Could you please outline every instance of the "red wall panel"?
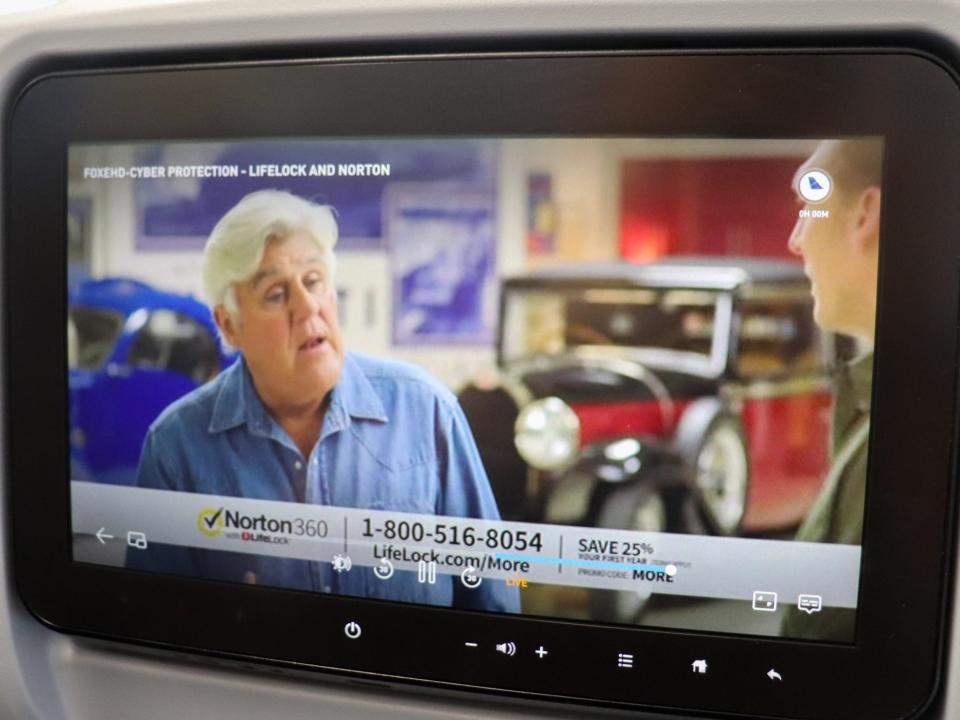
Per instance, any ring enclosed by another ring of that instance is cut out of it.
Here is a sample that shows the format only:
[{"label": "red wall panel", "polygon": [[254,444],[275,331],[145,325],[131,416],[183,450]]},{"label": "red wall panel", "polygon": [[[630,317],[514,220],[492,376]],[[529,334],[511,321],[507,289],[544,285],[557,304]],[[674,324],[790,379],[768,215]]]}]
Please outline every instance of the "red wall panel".
[{"label": "red wall panel", "polygon": [[764,158],[639,160],[627,160],[622,164],[620,242],[621,256],[634,261],[645,262],[663,255],[731,255],[769,257],[790,257],[787,241],[797,215],[798,207],[792,187],[793,174],[804,159],[799,157]]}]

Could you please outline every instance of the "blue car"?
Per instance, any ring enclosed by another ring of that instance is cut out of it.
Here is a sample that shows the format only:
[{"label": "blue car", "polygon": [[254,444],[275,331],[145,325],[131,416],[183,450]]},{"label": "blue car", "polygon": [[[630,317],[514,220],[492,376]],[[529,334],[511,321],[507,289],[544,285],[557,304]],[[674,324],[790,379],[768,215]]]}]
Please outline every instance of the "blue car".
[{"label": "blue car", "polygon": [[172,402],[213,378],[234,361],[236,355],[226,353],[218,342],[216,328],[208,308],[192,297],[159,291],[143,283],[121,277],[83,282],[69,297],[68,336],[72,479],[132,486],[143,442],[150,423]]}]

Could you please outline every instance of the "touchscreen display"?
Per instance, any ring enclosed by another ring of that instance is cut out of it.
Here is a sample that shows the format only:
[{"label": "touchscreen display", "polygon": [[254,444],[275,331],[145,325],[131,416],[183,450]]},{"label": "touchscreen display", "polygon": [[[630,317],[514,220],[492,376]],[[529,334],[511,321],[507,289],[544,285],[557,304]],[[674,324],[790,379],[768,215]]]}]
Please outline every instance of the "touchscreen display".
[{"label": "touchscreen display", "polygon": [[73,560],[202,579],[480,611],[602,623],[853,643],[856,626],[876,315],[883,141],[873,137],[832,139],[583,138],[299,139],[69,146],[67,332]]}]

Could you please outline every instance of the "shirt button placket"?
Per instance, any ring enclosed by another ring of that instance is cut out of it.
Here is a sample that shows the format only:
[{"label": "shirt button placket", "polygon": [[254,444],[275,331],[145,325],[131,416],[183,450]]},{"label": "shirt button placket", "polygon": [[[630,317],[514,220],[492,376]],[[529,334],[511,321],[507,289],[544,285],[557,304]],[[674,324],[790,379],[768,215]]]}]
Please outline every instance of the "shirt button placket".
[{"label": "shirt button placket", "polygon": [[307,483],[307,474],[304,466],[304,462],[298,456],[292,464],[293,468],[294,486],[298,501],[310,502],[311,489]]},{"label": "shirt button placket", "polygon": [[[315,504],[330,505],[328,489],[319,471],[320,444],[318,443],[313,449],[306,467],[304,471],[311,491],[308,502]],[[310,563],[314,578],[315,587],[325,593],[330,593],[334,590],[332,586],[336,579],[331,576],[330,566],[323,563]]]},{"label": "shirt button placket", "polygon": [[323,471],[324,465],[321,461],[322,455],[321,447],[318,445],[314,450],[311,456],[308,469],[312,484],[320,490],[320,497],[314,499],[325,505],[331,505],[330,487],[326,475]]}]

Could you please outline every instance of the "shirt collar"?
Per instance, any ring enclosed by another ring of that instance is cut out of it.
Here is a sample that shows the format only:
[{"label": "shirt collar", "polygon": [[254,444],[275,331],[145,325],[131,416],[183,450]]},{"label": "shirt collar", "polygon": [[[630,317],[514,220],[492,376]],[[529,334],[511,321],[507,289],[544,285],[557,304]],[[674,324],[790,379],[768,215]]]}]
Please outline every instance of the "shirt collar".
[{"label": "shirt collar", "polygon": [[331,405],[336,405],[352,418],[388,422],[388,418],[380,398],[357,362],[350,353],[346,353],[340,378],[332,392]]},{"label": "shirt collar", "polygon": [[[208,430],[212,433],[224,431],[246,423],[253,433],[270,436],[273,424],[268,412],[257,394],[248,369],[241,355],[233,365],[224,372]],[[346,425],[346,417],[386,422],[388,418],[379,397],[360,367],[350,353],[346,353],[339,381],[332,390],[330,407],[334,416],[341,419],[337,424]]]},{"label": "shirt collar", "polygon": [[246,423],[250,433],[270,437],[274,424],[256,391],[248,368],[241,355],[235,363],[223,373],[221,386],[217,396],[208,430],[212,433],[224,431]]},{"label": "shirt collar", "polygon": [[870,410],[873,372],[873,353],[869,352],[859,357],[850,362],[846,369],[855,401],[859,410],[865,412]]},{"label": "shirt collar", "polygon": [[246,380],[247,369],[241,355],[227,370],[222,373],[218,379],[220,386],[214,406],[208,432],[213,433],[223,431],[238,426],[246,421],[246,408],[244,387]]}]

